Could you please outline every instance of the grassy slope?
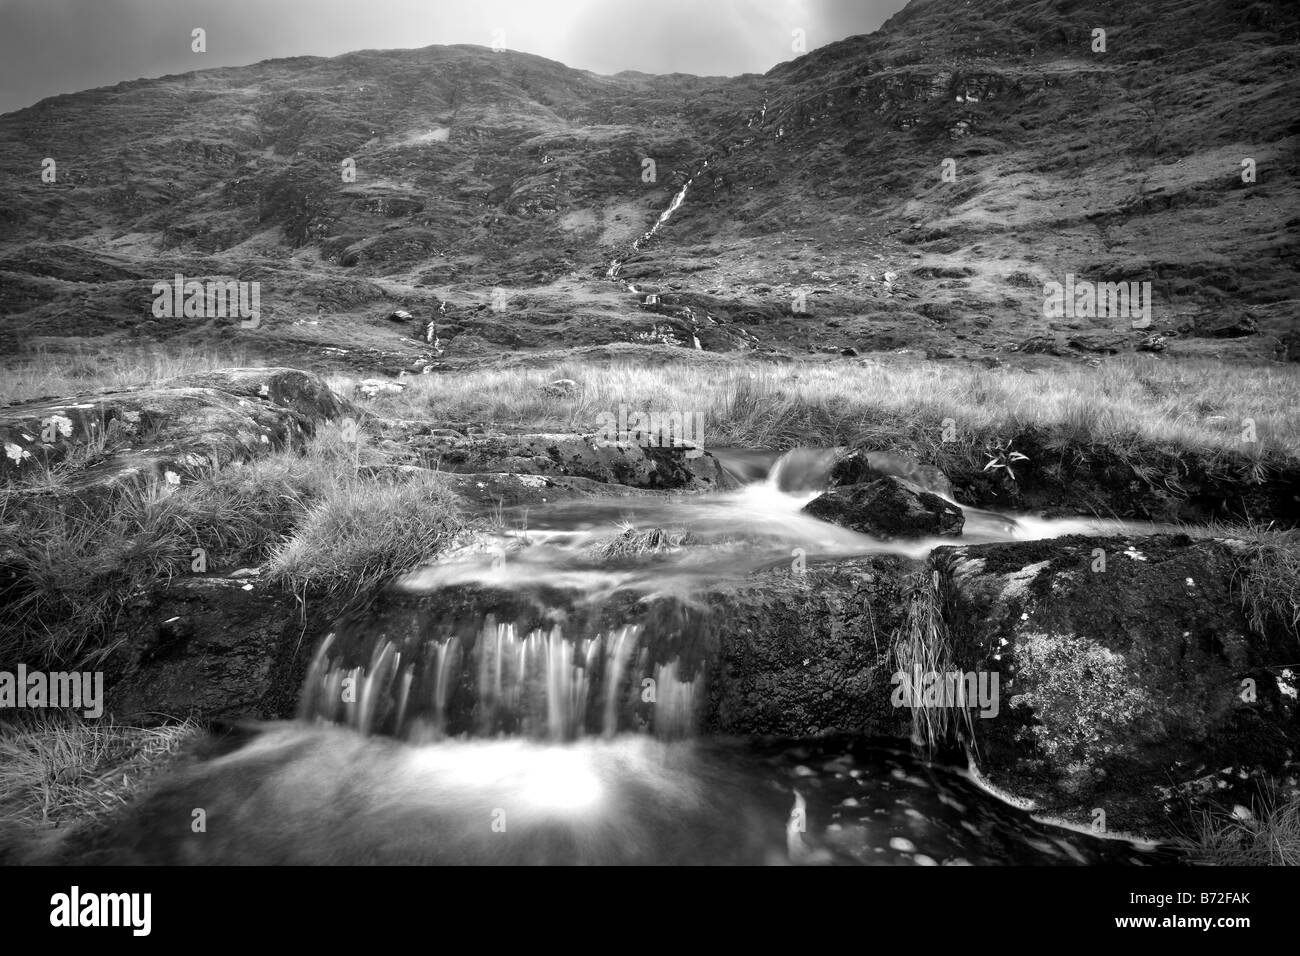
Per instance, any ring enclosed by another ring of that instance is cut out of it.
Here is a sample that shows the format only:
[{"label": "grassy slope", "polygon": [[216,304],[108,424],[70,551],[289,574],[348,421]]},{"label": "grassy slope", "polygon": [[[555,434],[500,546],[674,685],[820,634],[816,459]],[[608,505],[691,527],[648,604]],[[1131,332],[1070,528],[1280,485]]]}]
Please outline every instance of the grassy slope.
[{"label": "grassy slope", "polygon": [[[1170,350],[1263,359],[1296,323],[1300,284],[1292,223],[1300,198],[1294,121],[1296,9],[1283,1],[1163,0],[1137,8],[1091,3],[938,0],[910,6],[878,33],[832,44],[755,78],[593,77],[532,56],[459,47],[295,59],[140,82],[58,98],[0,119],[0,176],[11,199],[0,219],[0,333],[12,347],[101,333],[251,346],[319,357],[328,345],[383,351],[408,364],[434,357],[381,319],[389,308],[406,305],[424,319],[449,300],[441,336],[474,335],[507,350],[634,340],[656,321],[602,274],[610,258],[649,225],[684,179],[712,160],[661,237],[627,262],[623,274],[640,286],[714,295],[718,305],[701,310],[745,329],[763,348],[792,353],[851,345],[861,350],[938,347],[961,356],[1002,355],[1031,334],[1057,338],[1117,329],[1129,349],[1139,340],[1117,319],[1045,320],[1040,285],[1064,275],[1152,280],[1158,303],[1155,327],[1164,333],[1251,308],[1261,333],[1227,341],[1177,333]],[[252,332],[218,321],[153,320],[149,284],[175,273],[237,276],[262,282],[266,325]],[[62,163],[59,184],[41,184],[32,172],[47,155]],[[1107,53],[1090,52],[1090,29],[1102,22],[1110,29]],[[496,286],[511,294],[504,314],[486,308]],[[1240,160],[1256,159],[1258,182],[1241,183]],[[357,182],[342,181],[340,160],[357,160]],[[657,181],[641,181],[642,158],[657,160]],[[957,161],[955,184],[939,177],[942,159]],[[808,293],[809,312],[790,309],[797,291]]]}]

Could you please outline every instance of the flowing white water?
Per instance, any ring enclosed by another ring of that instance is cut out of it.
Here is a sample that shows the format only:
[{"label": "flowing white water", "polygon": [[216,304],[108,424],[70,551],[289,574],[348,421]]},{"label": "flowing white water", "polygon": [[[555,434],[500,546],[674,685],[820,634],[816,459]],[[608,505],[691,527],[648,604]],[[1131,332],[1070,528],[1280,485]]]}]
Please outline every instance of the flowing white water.
[{"label": "flowing white water", "polygon": [[[632,243],[632,251],[639,251],[644,243],[655,237],[663,226],[667,223],[684,202],[690,187],[699,173],[697,172],[694,176],[690,177],[678,192],[673,197],[668,207],[663,211],[650,229]],[[606,277],[612,279],[617,278],[622,261],[615,257],[611,262],[607,270]],[[701,167],[701,171],[709,166],[707,159]]]},{"label": "flowing white water", "polygon": [[[974,511],[962,537],[889,543],[811,518],[800,510],[824,485],[831,456],[811,449],[785,455],[759,479],[725,493],[561,502],[529,512],[527,532],[499,532],[495,541],[512,549],[504,565],[489,553],[459,555],[408,575],[399,589],[417,603],[367,612],[350,637],[333,635],[318,649],[303,690],[303,713],[318,726],[301,725],[249,753],[240,781],[277,772],[276,784],[258,789],[285,803],[287,817],[271,833],[294,833],[296,808],[320,803],[316,790],[327,786],[331,800],[343,794],[348,814],[323,852],[331,860],[410,862],[512,862],[1027,863],[1144,862],[1157,851],[1047,826],[978,785],[978,776],[928,764],[895,747],[851,737],[789,742],[692,740],[709,666],[684,638],[701,619],[674,612],[667,620],[613,622],[657,597],[670,596],[669,607],[688,608],[692,595],[720,581],[788,562],[797,548],[813,561],[885,552],[920,557],[935,545],[1153,529],[1119,522],[1049,521]],[[685,528],[691,539],[659,553],[614,557],[594,547],[619,533],[619,520],[638,528]],[[303,857],[300,843],[263,848],[280,837],[263,834],[240,843],[223,862],[249,862],[265,851],[280,861]],[[523,626],[511,620],[536,598],[555,602],[552,622]],[[456,613],[503,606],[501,620],[490,612],[468,631],[453,632]],[[377,744],[320,723],[403,739],[405,744]],[[393,826],[411,837],[377,845],[375,836]],[[614,613],[583,616],[582,604]],[[500,812],[502,828],[487,829]]]},{"label": "flowing white water", "polygon": [[[304,714],[372,731],[425,740],[471,729],[480,736],[508,733],[560,741],[640,726],[666,738],[688,734],[693,726],[699,676],[709,661],[680,656],[685,646],[648,656],[672,631],[644,632],[638,609],[666,603],[693,617],[692,634],[708,633],[709,595],[725,584],[766,570],[781,574],[877,553],[923,559],[935,546],[1046,539],[1067,534],[1147,533],[1160,528],[1128,522],[1012,516],[969,508],[962,535],[886,541],[811,517],[802,508],[825,488],[834,452],[799,448],[778,458],[761,478],[732,491],[707,494],[649,494],[622,498],[569,501],[501,514],[504,525],[473,548],[446,556],[405,576],[393,589],[413,601],[465,594],[484,617],[449,631],[402,625],[390,636],[368,636],[345,652],[328,641],[318,650],[303,697]],[[453,715],[460,686],[470,687]],[[647,680],[654,689],[651,698],[640,697]],[[471,700],[474,717],[468,724],[464,712]]]}]

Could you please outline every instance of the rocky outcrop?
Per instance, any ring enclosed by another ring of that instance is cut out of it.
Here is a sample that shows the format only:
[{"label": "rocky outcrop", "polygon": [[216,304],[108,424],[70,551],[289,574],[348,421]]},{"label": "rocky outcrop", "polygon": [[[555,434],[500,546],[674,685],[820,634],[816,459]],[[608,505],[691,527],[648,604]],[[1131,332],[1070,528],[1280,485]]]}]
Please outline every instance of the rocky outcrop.
[{"label": "rocky outcrop", "polygon": [[1224,308],[1197,317],[1191,325],[1191,334],[1198,337],[1215,338],[1238,338],[1255,334],[1259,329],[1259,322],[1249,310],[1241,309]]},{"label": "rocky outcrop", "polygon": [[0,438],[5,454],[0,459],[0,481],[16,481],[37,473],[42,466],[69,460],[77,464],[71,489],[83,496],[118,482],[148,476],[165,477],[169,471],[178,480],[199,470],[254,457],[272,449],[301,446],[320,422],[348,415],[353,408],[335,395],[318,375],[285,368],[222,370],[177,378],[163,383],[62,400],[42,400],[11,406],[0,412]]},{"label": "rocky outcrop", "polygon": [[1126,333],[1102,330],[1077,333],[1069,338],[1067,344],[1072,347],[1081,351],[1100,354],[1115,354],[1126,351],[1132,346],[1133,340],[1132,336]]},{"label": "rocky outcrop", "polygon": [[881,539],[916,538],[937,535],[960,535],[964,522],[963,513],[958,506],[901,478],[890,476],[866,483],[835,487],[809,502],[802,510],[813,516]]}]

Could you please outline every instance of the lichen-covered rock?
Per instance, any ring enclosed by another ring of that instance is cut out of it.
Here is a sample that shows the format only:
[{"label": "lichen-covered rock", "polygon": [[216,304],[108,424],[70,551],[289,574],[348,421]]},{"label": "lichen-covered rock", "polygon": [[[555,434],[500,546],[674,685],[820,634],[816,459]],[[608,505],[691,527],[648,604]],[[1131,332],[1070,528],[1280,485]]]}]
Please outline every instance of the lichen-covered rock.
[{"label": "lichen-covered rock", "polygon": [[0,412],[0,443],[6,452],[0,459],[0,482],[19,480],[38,473],[41,466],[72,458],[80,465],[72,483],[79,494],[93,493],[94,487],[151,474],[163,478],[169,470],[179,478],[198,469],[251,458],[275,448],[300,447],[318,423],[355,412],[350,405],[336,397],[319,376],[289,368],[223,370],[182,377],[163,383],[62,400],[42,400],[11,406]]},{"label": "lichen-covered rock", "polygon": [[993,784],[1079,822],[1092,822],[1101,808],[1111,829],[1168,832],[1208,790],[1247,806],[1262,775],[1284,776],[1300,745],[1300,711],[1296,703],[1295,639],[1281,633],[1258,634],[1246,619],[1234,581],[1249,570],[1239,547],[1229,542],[1160,535],[1128,538],[1073,537],[1036,542],[937,548],[931,560],[941,579],[939,598],[958,669],[998,673],[1002,703],[994,718],[972,720],[980,767]]},{"label": "lichen-covered rock", "polygon": [[964,524],[964,515],[959,507],[900,478],[889,476],[866,483],[833,488],[809,502],[802,510],[813,516],[881,539],[914,538],[930,536],[959,535]]}]

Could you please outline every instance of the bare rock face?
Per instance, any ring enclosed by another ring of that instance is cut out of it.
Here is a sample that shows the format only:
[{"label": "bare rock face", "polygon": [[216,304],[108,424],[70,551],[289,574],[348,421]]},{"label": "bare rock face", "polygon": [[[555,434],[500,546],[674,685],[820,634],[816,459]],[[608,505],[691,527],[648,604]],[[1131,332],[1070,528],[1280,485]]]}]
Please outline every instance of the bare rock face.
[{"label": "bare rock face", "polygon": [[938,548],[930,560],[941,582],[938,596],[956,669],[965,672],[989,671],[999,676],[1000,702],[988,719],[971,720],[981,771],[995,784],[1043,809],[1088,824],[1100,807],[1110,829],[1165,833],[1207,797],[1248,806],[1261,774],[1287,777],[1287,763],[1300,748],[1300,717],[1294,676],[1295,640],[1281,628],[1263,634],[1251,628],[1234,583],[1252,571],[1243,551],[1230,542],[1163,535],[1128,539],[1072,537],[1047,541]]},{"label": "bare rock face", "polygon": [[940,535],[960,535],[965,520],[961,508],[898,477],[889,476],[867,483],[837,487],[814,499],[803,509],[806,514],[882,539],[913,538]]}]

